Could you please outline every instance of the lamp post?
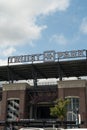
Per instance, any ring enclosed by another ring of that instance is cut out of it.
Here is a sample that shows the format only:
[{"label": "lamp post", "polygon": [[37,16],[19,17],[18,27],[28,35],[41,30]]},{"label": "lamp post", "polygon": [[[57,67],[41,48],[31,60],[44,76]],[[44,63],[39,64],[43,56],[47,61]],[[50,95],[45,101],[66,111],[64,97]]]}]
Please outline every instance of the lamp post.
[{"label": "lamp post", "polygon": [[77,107],[76,109],[76,125],[79,129],[80,126],[79,126],[81,123],[81,118],[79,113],[79,109]]}]

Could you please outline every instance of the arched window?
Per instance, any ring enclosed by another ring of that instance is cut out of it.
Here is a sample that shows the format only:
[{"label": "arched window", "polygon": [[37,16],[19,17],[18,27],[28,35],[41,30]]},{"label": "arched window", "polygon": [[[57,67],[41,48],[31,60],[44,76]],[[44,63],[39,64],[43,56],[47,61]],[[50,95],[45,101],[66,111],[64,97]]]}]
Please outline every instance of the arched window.
[{"label": "arched window", "polygon": [[77,96],[69,96],[65,98],[70,100],[70,102],[67,106],[67,120],[70,121],[76,121],[77,117],[77,112],[79,109],[79,104],[80,100],[79,102],[80,98]]},{"label": "arched window", "polygon": [[18,118],[19,116],[19,99],[17,98],[9,98],[7,101],[7,120],[14,120]]},{"label": "arched window", "polygon": [[[19,117],[19,98],[9,98],[7,101],[7,120],[17,120]],[[18,126],[14,126],[10,125],[5,129],[9,130],[10,129],[14,130],[18,130]]]}]

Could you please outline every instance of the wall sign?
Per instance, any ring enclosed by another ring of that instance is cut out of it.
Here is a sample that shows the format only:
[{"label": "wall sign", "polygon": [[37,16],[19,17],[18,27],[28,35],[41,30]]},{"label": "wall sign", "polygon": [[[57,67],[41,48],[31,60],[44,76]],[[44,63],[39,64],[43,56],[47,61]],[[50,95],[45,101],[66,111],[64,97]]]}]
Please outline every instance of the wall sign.
[{"label": "wall sign", "polygon": [[38,54],[26,55],[16,56],[12,56],[8,57],[8,64],[13,63],[22,63],[27,62],[31,63],[46,62],[51,62],[61,60],[63,59],[76,58],[86,57],[86,53],[87,51],[85,50],[74,50],[70,51],[60,52],[50,51],[46,51],[42,54]]}]

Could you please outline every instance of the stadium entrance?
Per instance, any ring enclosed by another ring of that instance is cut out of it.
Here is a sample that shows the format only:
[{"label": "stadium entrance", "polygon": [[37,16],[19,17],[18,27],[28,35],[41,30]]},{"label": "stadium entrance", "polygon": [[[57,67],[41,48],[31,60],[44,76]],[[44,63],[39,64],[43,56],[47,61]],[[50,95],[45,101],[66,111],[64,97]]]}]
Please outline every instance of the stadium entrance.
[{"label": "stadium entrance", "polygon": [[50,106],[39,106],[37,109],[37,119],[50,119],[51,118],[50,113]]},{"label": "stadium entrance", "polygon": [[26,99],[31,99],[27,102],[29,102],[29,114],[30,112],[29,118],[32,119],[30,118],[39,119],[47,119],[52,118],[50,115],[50,106],[51,108],[54,104],[54,102],[58,97],[58,86],[56,85],[49,85],[51,86],[46,85],[43,87],[39,86],[36,88],[32,88],[34,89],[30,88],[28,91],[28,98]]}]

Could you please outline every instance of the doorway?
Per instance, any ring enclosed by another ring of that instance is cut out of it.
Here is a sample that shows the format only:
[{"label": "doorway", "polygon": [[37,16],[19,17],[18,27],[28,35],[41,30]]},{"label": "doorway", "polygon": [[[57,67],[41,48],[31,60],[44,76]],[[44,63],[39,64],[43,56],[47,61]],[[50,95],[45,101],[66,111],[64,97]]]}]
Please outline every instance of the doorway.
[{"label": "doorway", "polygon": [[50,107],[48,106],[41,106],[37,107],[37,119],[50,119],[51,118],[50,113]]}]

